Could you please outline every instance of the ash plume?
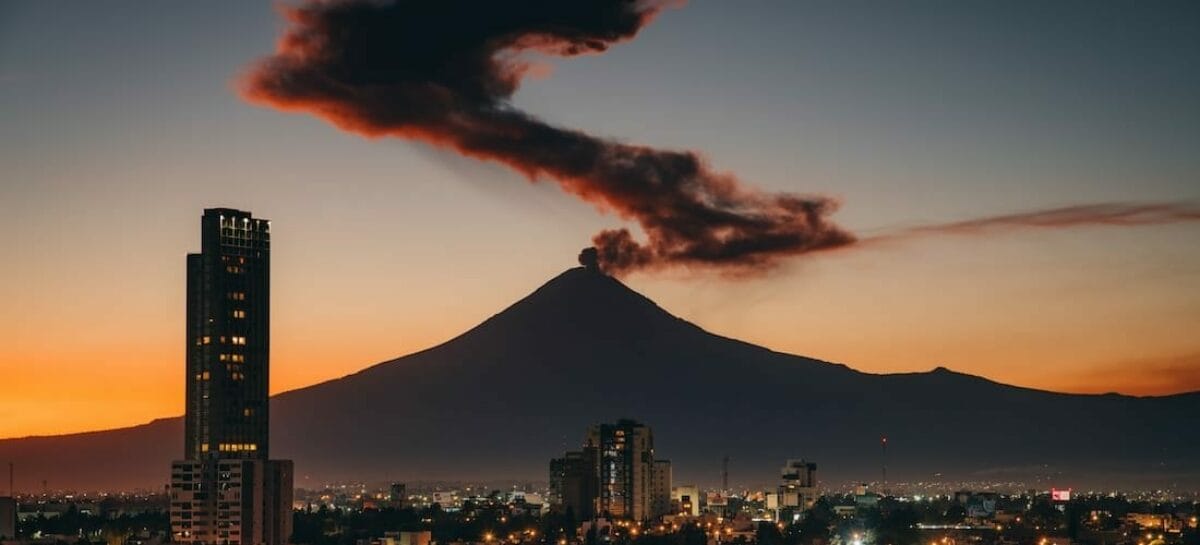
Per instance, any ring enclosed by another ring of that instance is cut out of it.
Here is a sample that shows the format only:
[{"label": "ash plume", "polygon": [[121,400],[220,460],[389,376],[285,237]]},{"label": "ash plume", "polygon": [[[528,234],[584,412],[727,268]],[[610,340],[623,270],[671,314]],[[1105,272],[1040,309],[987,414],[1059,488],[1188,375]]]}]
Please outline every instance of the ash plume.
[{"label": "ash plume", "polygon": [[1152,203],[1126,203],[1114,202],[1069,206],[985,217],[959,221],[916,226],[864,239],[861,243],[871,243],[929,235],[977,235],[1016,229],[1050,229],[1095,226],[1135,226],[1156,225],[1200,221],[1200,206],[1189,203],[1166,202]]},{"label": "ash plume", "polygon": [[747,188],[734,175],[713,170],[695,152],[658,149],[592,136],[581,131],[554,126],[512,106],[510,99],[533,65],[520,55],[528,51],[567,57],[601,53],[614,44],[633,38],[665,5],[661,2],[618,0],[538,0],[503,2],[492,0],[312,0],[298,6],[282,8],[290,23],[274,54],[252,67],[240,84],[246,99],[280,109],[314,114],[347,131],[370,137],[388,136],[421,141],[475,158],[503,163],[532,180],[553,179],[564,190],[641,227],[643,242],[626,228],[602,231],[593,238],[597,265],[610,274],[673,266],[712,268],[734,272],[757,271],[777,263],[780,258],[851,244],[855,237],[828,221],[838,204],[827,197],[764,193]]},{"label": "ash plume", "polygon": [[554,126],[514,107],[509,100],[535,66],[521,54],[531,52],[567,57],[599,53],[634,36],[664,8],[663,0],[534,0],[503,2],[491,0],[312,0],[282,9],[290,23],[274,54],[255,64],[240,81],[242,95],[248,100],[283,110],[311,113],[347,131],[370,137],[393,137],[420,141],[477,159],[502,163],[533,181],[552,179],[565,191],[639,226],[640,236],[625,228],[603,230],[580,256],[583,266],[615,275],[674,266],[708,268],[738,275],[766,270],[787,256],[935,234],[982,234],[1018,228],[1060,228],[1094,225],[1128,226],[1197,221],[1200,211],[1195,205],[1167,203],[1145,204],[1114,203],[1083,205],[911,227],[860,240],[828,220],[839,204],[829,197],[760,192],[746,186],[732,174],[712,169],[695,151],[658,149],[590,135],[582,131]]}]

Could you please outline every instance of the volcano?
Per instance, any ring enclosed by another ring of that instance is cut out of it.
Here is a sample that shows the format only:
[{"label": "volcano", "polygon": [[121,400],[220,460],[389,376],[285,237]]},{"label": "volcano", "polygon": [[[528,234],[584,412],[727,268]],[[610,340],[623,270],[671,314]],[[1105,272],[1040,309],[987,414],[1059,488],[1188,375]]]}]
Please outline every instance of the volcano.
[{"label": "volcano", "polygon": [[[818,463],[823,482],[879,480],[882,470],[881,437],[888,437],[887,474],[890,480],[1021,480],[1069,486],[1193,487],[1200,483],[1200,437],[1193,430],[1200,407],[1200,392],[1160,397],[1063,394],[1010,386],[940,368],[925,373],[867,374],[842,365],[778,352],[713,334],[671,314],[613,278],[589,268],[569,269],[508,308],[445,344],[369,367],[352,375],[275,396],[272,400],[272,455],[296,460],[298,488],[335,480],[546,480],[547,460],[579,445],[588,424],[628,417],[647,423],[655,432],[656,456],[672,459],[676,482],[719,483],[722,457],[730,456],[734,484],[771,484],[785,459],[802,457]],[[13,460],[24,479],[48,480],[52,488],[83,490],[162,487],[168,476],[169,461],[182,455],[182,418],[175,417],[113,431],[0,440],[0,460]]]}]

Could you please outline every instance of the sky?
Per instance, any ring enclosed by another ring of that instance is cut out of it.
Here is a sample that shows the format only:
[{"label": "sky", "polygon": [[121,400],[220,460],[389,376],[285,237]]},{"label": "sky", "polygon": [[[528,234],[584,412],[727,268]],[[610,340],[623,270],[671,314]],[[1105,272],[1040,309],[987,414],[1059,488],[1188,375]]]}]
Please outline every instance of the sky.
[{"label": "sky", "polygon": [[[235,80],[274,48],[285,24],[270,2],[28,2],[0,0],[0,174],[0,300],[0,437],[64,433],[132,425],[183,412],[185,254],[199,250],[199,219],[204,207],[237,207],[273,221],[272,393],[314,384],[443,342],[492,315],[576,262],[577,254],[600,229],[637,226],[565,194],[554,182],[531,183],[507,169],[411,141],[350,135],[314,117],[248,104],[236,91]],[[516,91],[514,105],[549,122],[632,143],[698,151],[714,166],[763,191],[827,195],[842,203],[832,219],[863,239],[922,225],[1090,203],[1200,203],[1200,9],[1194,2],[835,2],[695,0],[665,11],[635,37],[600,55],[538,59],[546,65]],[[715,333],[876,373],[927,371],[940,366],[1010,384],[1068,392],[1158,395],[1200,389],[1200,222],[1162,225],[997,230],[975,235],[933,234],[796,257],[763,274],[736,278],[688,268],[633,274],[624,281],[670,311]]]}]

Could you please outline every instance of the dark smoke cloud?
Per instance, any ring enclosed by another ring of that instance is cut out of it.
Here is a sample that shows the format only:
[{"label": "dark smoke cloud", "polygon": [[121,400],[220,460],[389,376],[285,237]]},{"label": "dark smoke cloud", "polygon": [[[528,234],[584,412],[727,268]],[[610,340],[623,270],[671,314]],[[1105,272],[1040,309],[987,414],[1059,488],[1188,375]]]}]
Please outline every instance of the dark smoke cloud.
[{"label": "dark smoke cloud", "polygon": [[[744,186],[732,174],[714,171],[694,152],[656,149],[595,137],[580,131],[553,126],[513,107],[509,100],[532,65],[520,55],[530,51],[562,56],[603,53],[611,45],[633,38],[663,7],[663,2],[616,0],[311,0],[299,6],[282,8],[290,23],[274,55],[256,64],[242,80],[242,94],[249,100],[281,109],[315,114],[346,130],[370,137],[387,136],[419,140],[475,158],[503,163],[533,180],[553,179],[566,191],[639,225],[645,240],[640,242],[627,228],[601,231],[579,258],[584,266],[615,274],[672,266],[712,268],[735,274],[758,272],[778,263],[782,257],[851,246],[857,239],[828,220],[838,203],[827,197],[761,193]],[[1060,208],[909,228],[859,241],[878,242],[935,234],[978,234],[1016,228],[1056,228],[1095,225],[1143,225],[1200,220],[1200,210],[1191,205],[1111,203]]]},{"label": "dark smoke cloud", "polygon": [[579,264],[589,270],[599,270],[599,257],[597,248],[593,247],[583,248],[578,257]]},{"label": "dark smoke cloud", "polygon": [[1070,206],[979,218],[961,221],[917,226],[865,239],[863,243],[879,242],[920,236],[941,234],[976,235],[1014,229],[1033,228],[1050,229],[1089,226],[1140,226],[1200,221],[1200,206],[1189,203],[1100,203],[1095,204]]},{"label": "dark smoke cloud", "polygon": [[476,158],[504,163],[532,180],[553,179],[566,191],[639,225],[646,239],[641,243],[626,229],[607,230],[594,236],[595,259],[610,274],[678,265],[741,272],[767,268],[783,257],[851,244],[855,238],[827,220],[838,204],[829,198],[755,192],[741,184],[733,175],[714,171],[694,152],[663,150],[594,137],[580,131],[555,127],[513,107],[509,100],[532,66],[518,54],[530,51],[563,56],[600,53],[612,45],[631,38],[662,9],[663,3],[620,0],[413,0],[312,1],[283,9],[291,23],[275,54],[254,66],[241,83],[245,98],[285,110],[313,113],[346,130],[372,137],[389,136],[423,141]]}]

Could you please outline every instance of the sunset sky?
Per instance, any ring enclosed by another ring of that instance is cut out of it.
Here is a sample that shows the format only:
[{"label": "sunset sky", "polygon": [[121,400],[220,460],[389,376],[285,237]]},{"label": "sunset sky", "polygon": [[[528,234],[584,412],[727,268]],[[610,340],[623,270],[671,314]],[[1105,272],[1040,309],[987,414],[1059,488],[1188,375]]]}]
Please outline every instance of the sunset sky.
[{"label": "sunset sky", "polygon": [[[242,100],[235,83],[254,61],[272,53],[285,24],[269,2],[6,2],[0,7],[0,240],[0,438],[122,427],[183,412],[185,254],[199,250],[199,219],[204,207],[233,206],[273,220],[272,389],[276,393],[337,377],[447,340],[507,306],[567,267],[600,229],[637,226],[568,195],[551,181],[532,184],[510,170],[415,142],[348,134],[308,114],[284,113]],[[717,168],[760,190],[833,196],[842,203],[832,220],[864,240],[926,225],[1094,203],[1172,203],[1193,211],[1200,201],[1200,9],[1196,2],[919,2],[696,1],[665,11],[633,39],[599,55],[546,59],[515,95],[516,106],[552,123],[642,145],[699,151]],[[941,366],[1016,385],[1070,392],[1161,394],[1200,390],[1200,221],[1156,225],[994,229],[966,234],[922,234],[787,259],[780,267],[746,278],[681,268],[631,275],[624,281],[670,311],[715,333],[876,373],[925,371]]]}]

